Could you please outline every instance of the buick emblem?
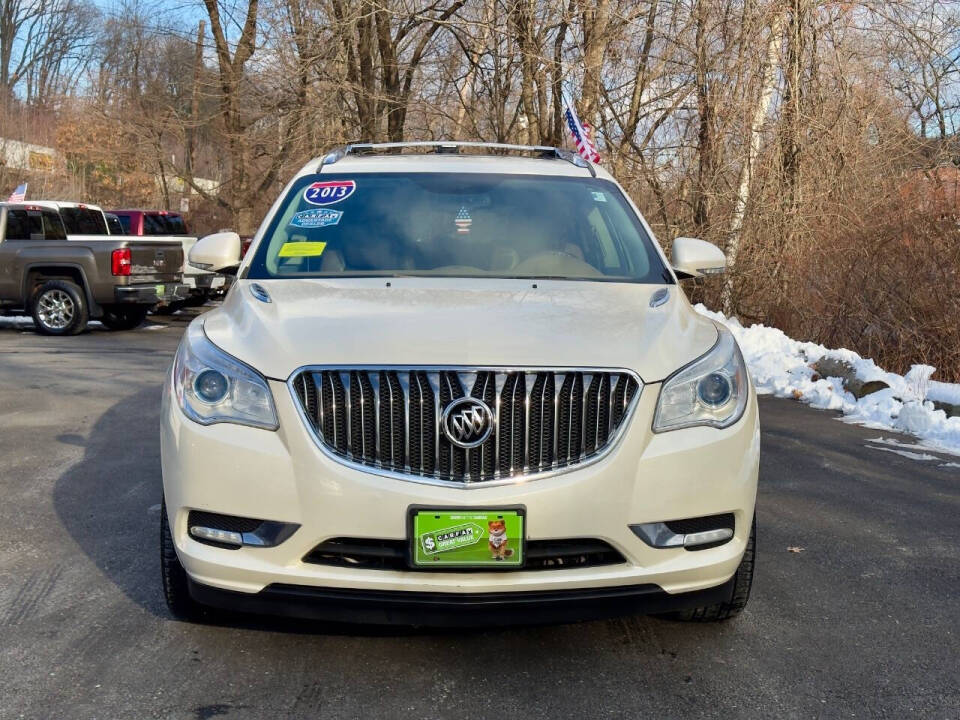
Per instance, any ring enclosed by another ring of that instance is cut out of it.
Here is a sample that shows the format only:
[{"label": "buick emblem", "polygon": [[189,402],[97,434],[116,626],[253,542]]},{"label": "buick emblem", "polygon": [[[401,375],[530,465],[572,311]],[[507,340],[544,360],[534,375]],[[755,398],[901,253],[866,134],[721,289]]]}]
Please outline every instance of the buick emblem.
[{"label": "buick emblem", "polygon": [[493,429],[494,419],[491,409],[482,401],[476,398],[464,397],[453,401],[447,406],[442,415],[441,426],[446,437],[456,446],[464,449],[468,449],[477,447],[487,440]]}]

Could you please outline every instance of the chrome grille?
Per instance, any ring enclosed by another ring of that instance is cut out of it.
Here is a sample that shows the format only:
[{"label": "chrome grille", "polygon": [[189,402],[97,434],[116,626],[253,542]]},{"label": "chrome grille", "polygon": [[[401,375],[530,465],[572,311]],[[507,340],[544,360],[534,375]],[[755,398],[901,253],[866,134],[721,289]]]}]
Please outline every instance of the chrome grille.
[{"label": "chrome grille", "polygon": [[[366,367],[345,368],[311,367],[294,374],[290,384],[302,414],[320,445],[338,460],[400,474],[461,484],[502,480],[562,469],[597,458],[610,446],[630,416],[641,386],[635,375],[623,370],[580,370],[542,369]],[[486,441],[469,450],[454,445],[441,430],[442,413],[450,403],[468,396],[482,400],[494,414],[494,429]]]}]

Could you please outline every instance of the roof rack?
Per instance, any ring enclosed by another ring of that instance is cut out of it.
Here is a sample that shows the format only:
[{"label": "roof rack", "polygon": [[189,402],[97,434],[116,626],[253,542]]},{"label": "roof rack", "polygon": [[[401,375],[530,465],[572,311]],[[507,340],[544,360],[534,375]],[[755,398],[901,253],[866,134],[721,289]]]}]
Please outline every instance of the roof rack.
[{"label": "roof rack", "polygon": [[355,142],[333,149],[323,157],[318,172],[326,165],[334,164],[348,155],[365,155],[388,154],[384,151],[399,150],[417,150],[439,154],[459,154],[461,148],[482,149],[497,151],[497,155],[510,153],[535,154],[542,159],[553,159],[562,160],[589,171],[592,177],[596,177],[596,171],[592,164],[574,152],[550,146],[527,145],[465,141],[442,141],[391,142],[376,143],[366,142]]}]

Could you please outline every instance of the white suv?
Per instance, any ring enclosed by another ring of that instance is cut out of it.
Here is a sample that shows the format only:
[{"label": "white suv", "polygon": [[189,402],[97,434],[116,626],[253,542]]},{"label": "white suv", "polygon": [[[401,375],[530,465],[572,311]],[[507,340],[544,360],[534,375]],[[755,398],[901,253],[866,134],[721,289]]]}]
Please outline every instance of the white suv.
[{"label": "white suv", "polygon": [[199,240],[189,257],[199,267],[238,273],[224,305],[193,320],[180,345],[164,392],[161,435],[164,494],[161,547],[165,594],[172,612],[185,618],[205,605],[322,619],[429,626],[542,622],[638,611],[688,619],[723,620],[742,610],[752,579],[759,436],[756,398],[738,347],[728,331],[693,311],[677,279],[723,270],[724,257],[714,246],[688,238],[674,241],[672,268],[636,207],[608,173],[567,152],[551,148],[457,143],[351,145],[305,165],[272,206],[238,269],[239,237],[224,232]]}]

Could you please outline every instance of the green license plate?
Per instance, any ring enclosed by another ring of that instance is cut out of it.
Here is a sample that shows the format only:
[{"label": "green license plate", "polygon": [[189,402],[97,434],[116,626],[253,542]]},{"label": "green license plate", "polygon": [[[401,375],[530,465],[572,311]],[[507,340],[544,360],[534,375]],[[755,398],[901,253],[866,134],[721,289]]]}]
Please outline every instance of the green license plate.
[{"label": "green license plate", "polygon": [[413,564],[418,567],[469,567],[514,568],[522,566],[524,545],[524,515],[521,509],[501,510],[439,510],[417,509],[412,512],[412,554]]}]

